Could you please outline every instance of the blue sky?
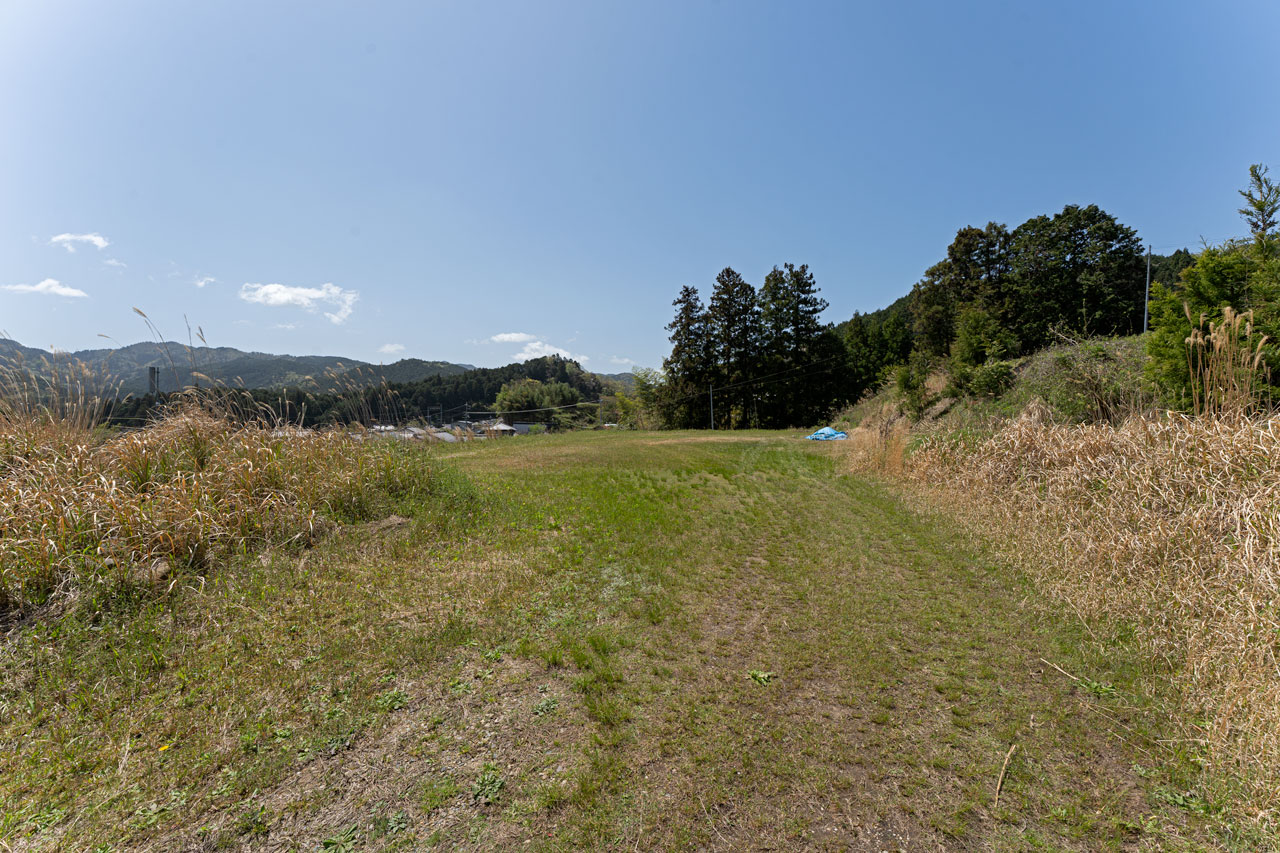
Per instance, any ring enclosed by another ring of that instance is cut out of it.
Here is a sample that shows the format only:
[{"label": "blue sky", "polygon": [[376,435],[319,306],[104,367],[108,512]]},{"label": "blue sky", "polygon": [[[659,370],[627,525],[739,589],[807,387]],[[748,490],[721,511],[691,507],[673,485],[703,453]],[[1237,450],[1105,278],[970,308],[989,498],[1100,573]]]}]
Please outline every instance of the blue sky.
[{"label": "blue sky", "polygon": [[828,321],[883,306],[909,290],[962,226],[996,220],[1012,225],[1071,203],[1098,203],[1161,251],[1240,234],[1237,195],[1254,161],[1280,169],[1280,112],[1273,107],[1278,76],[1271,42],[1280,30],[1280,3],[1087,2],[580,2],[8,2],[0,12],[0,329],[28,345],[75,349],[150,337],[131,307],[143,308],[167,337],[185,338],[184,314],[213,344],[273,352],[335,354],[375,361],[411,356],[492,365],[555,350],[603,373],[661,364],[673,297],[688,283],[708,294],[717,271],[731,265],[756,285],[775,263],[809,263],[829,303]]}]

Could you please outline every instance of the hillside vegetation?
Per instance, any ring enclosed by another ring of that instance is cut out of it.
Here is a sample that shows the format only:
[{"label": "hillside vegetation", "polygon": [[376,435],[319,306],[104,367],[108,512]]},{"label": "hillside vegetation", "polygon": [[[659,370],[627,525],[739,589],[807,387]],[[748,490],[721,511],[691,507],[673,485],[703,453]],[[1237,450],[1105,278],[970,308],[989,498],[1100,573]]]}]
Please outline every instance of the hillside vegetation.
[{"label": "hillside vegetation", "polygon": [[1182,733],[1154,758],[1192,761],[1205,769],[1196,786],[1168,794],[1183,807],[1272,835],[1280,787],[1280,705],[1276,691],[1280,527],[1280,419],[1274,408],[1275,335],[1280,314],[1280,188],[1256,165],[1241,196],[1251,236],[1180,257],[1177,281],[1154,286],[1149,335],[1083,340],[1059,328],[1051,331],[1054,345],[1021,359],[998,344],[1008,328],[1001,322],[968,322],[960,309],[948,347],[929,358],[918,350],[875,395],[861,401],[842,416],[853,435],[852,470],[880,473],[912,487],[919,499],[958,518],[1036,580],[1037,589],[1080,623],[1099,653],[1132,641],[1148,662],[1143,691],[1156,696],[1171,684],[1178,695],[1168,714]]}]

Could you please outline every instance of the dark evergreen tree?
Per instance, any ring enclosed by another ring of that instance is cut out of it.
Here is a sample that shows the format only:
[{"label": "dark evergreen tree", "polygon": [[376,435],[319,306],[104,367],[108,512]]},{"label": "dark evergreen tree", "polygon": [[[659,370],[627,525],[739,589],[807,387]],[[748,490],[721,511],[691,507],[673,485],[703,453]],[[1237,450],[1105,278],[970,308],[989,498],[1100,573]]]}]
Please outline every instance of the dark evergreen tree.
[{"label": "dark evergreen tree", "polygon": [[[776,379],[756,391],[757,408],[762,410],[761,426],[778,427],[811,423],[817,411],[830,407],[832,378],[843,366],[832,362],[836,354],[827,347],[820,346],[827,331],[819,317],[829,304],[819,296],[814,276],[805,265],[796,266],[788,263],[781,269],[775,267],[766,277],[759,294],[762,329],[758,364],[760,376]],[[802,368],[820,361],[824,362],[817,373],[805,373]]]},{"label": "dark evergreen tree", "polygon": [[672,352],[664,361],[665,382],[662,387],[659,407],[666,425],[678,428],[699,428],[709,424],[708,393],[711,386],[718,379],[712,335],[707,312],[702,303],[696,288],[686,285],[673,303],[677,310],[674,319],[666,328],[670,333]]},{"label": "dark evergreen tree", "polygon": [[796,266],[787,262],[782,270],[775,266],[766,277],[759,296],[764,347],[772,354],[780,356],[791,365],[801,363],[824,329],[820,316],[829,304],[819,296],[814,276],[805,265]]},{"label": "dark evergreen tree", "polygon": [[1153,284],[1159,283],[1167,287],[1177,287],[1181,279],[1181,274],[1195,262],[1195,255],[1184,248],[1176,251],[1170,255],[1152,255],[1151,262],[1151,280]]},{"label": "dark evergreen tree", "polygon": [[844,394],[852,401],[856,401],[869,391],[878,387],[887,379],[892,368],[905,363],[912,349],[913,342],[906,303],[909,297],[904,297],[891,307],[864,315],[857,313],[841,327],[848,356],[848,387]]},{"label": "dark evergreen tree", "polygon": [[760,361],[763,336],[756,290],[731,268],[726,267],[717,277],[708,315],[718,370],[719,385],[725,387],[716,406],[716,425],[731,428],[747,426],[755,422],[758,406],[753,398],[753,389],[746,384],[756,378]]}]

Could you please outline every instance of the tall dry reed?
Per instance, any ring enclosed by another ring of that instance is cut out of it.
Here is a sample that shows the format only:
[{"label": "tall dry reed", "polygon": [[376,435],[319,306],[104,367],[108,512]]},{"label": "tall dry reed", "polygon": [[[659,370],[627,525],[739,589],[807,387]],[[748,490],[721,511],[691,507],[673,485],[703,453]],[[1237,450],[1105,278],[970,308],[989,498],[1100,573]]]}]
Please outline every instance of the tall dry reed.
[{"label": "tall dry reed", "polygon": [[[1193,410],[1196,414],[1224,418],[1240,418],[1257,409],[1262,392],[1270,388],[1270,371],[1264,359],[1269,338],[1255,330],[1253,311],[1237,312],[1227,305],[1220,320],[1211,322],[1204,314],[1185,342]],[[1183,303],[1188,320],[1194,323],[1189,307]]]},{"label": "tall dry reed", "polygon": [[40,358],[37,364],[30,363],[19,353],[0,358],[0,422],[31,422],[37,420],[53,422],[80,429],[93,429],[101,423],[112,402],[118,395],[119,385],[110,375],[64,353],[54,353]]}]

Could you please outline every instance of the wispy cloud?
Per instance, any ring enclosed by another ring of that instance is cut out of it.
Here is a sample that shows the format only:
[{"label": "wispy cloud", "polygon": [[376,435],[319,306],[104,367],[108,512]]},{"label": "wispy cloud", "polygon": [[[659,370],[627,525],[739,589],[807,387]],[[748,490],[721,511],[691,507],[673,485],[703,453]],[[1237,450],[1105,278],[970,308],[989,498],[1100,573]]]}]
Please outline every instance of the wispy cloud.
[{"label": "wispy cloud", "polygon": [[589,360],[587,356],[583,355],[573,354],[564,349],[539,340],[534,340],[526,343],[522,350],[513,356],[515,360],[523,362],[532,359],[554,355],[580,362],[585,362]]},{"label": "wispy cloud", "polygon": [[216,278],[207,276],[198,277],[192,282],[196,288],[203,288],[208,284],[216,282]]},{"label": "wispy cloud", "polygon": [[395,343],[387,343],[378,348],[378,352],[383,354],[390,355],[397,354],[403,352],[406,348],[403,344]]},{"label": "wispy cloud", "polygon": [[276,307],[293,306],[315,311],[321,305],[330,305],[335,310],[322,312],[333,324],[341,324],[350,316],[359,297],[358,291],[344,289],[329,282],[315,288],[285,285],[277,283],[262,284],[258,283],[245,283],[240,290],[240,298],[247,302]]},{"label": "wispy cloud", "polygon": [[79,234],[65,233],[54,236],[50,239],[49,244],[62,246],[68,252],[73,254],[76,250],[76,243],[88,243],[100,250],[105,248],[111,243],[108,239],[96,233]]},{"label": "wispy cloud", "polygon": [[48,278],[35,285],[22,284],[1,286],[0,289],[18,293],[29,293],[76,298],[87,298],[88,294],[82,290],[64,285],[54,279]]},{"label": "wispy cloud", "polygon": [[630,365],[634,364],[634,360],[629,358],[624,357],[612,356],[609,360],[611,364],[618,365]]},{"label": "wispy cloud", "polygon": [[293,323],[279,323],[274,325],[270,328],[281,330],[293,330],[297,328],[297,325]]},{"label": "wispy cloud", "polygon": [[532,342],[537,340],[537,336],[531,334],[520,332],[505,332],[491,336],[490,341],[498,343],[523,343]]},{"label": "wispy cloud", "polygon": [[108,266],[123,269],[127,267],[126,263],[115,258],[108,258],[103,263]]}]

